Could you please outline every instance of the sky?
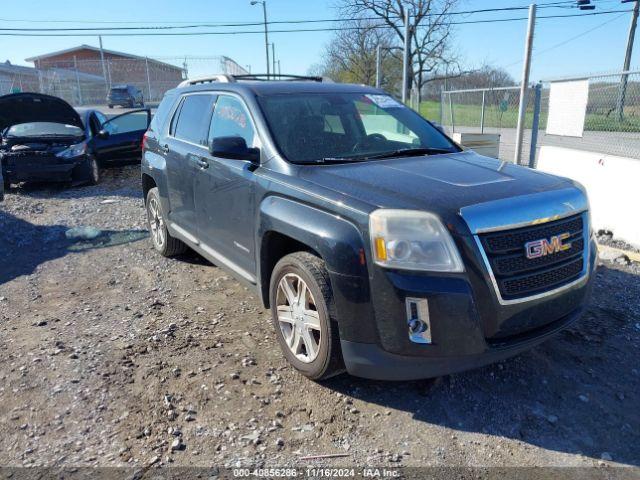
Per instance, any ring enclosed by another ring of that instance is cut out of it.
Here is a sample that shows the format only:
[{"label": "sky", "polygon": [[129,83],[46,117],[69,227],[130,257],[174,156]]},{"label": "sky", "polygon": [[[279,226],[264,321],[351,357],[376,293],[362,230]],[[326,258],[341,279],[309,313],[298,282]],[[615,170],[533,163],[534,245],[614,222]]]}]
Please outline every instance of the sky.
[{"label": "sky", "polygon": [[[4,2],[0,14],[0,28],[43,28],[111,26],[131,26],[141,21],[145,25],[165,25],[171,22],[214,23],[235,22],[261,22],[263,18],[262,5],[251,6],[249,0],[184,0],[180,2],[164,0],[111,0],[104,2],[88,2],[84,0],[46,1],[22,0]],[[531,78],[537,80],[605,72],[619,71],[622,67],[631,13],[614,14],[562,19],[539,19],[536,28]],[[204,74],[218,65],[207,57],[227,55],[243,66],[250,65],[253,72],[265,72],[264,35],[260,27],[238,27],[244,30],[256,30],[256,34],[208,36],[123,37],[103,36],[104,48],[155,58],[176,60],[186,56],[190,73]],[[488,64],[505,68],[516,79],[520,79],[527,23],[523,21],[454,26],[454,50],[466,69]],[[272,33],[269,40],[275,43],[276,57],[281,61],[282,73],[304,74],[314,64],[320,61],[324,45],[331,39],[332,32],[305,32],[301,33]],[[86,43],[98,46],[98,37],[13,37],[0,35],[0,61],[9,60],[13,63],[26,64],[25,58]],[[334,19],[339,17],[334,5],[340,0],[267,0],[268,20]],[[458,10],[470,10],[528,5],[531,0],[459,0]],[[457,16],[455,20],[525,17],[527,11],[518,11]],[[592,0],[597,6],[596,11],[631,10],[631,4],[621,4],[619,0]],[[576,9],[539,8],[538,16],[579,13]],[[308,24],[304,25],[274,25],[271,29],[318,28],[331,24]],[[631,65],[640,68],[640,38],[638,38]],[[134,22],[113,24],[90,22]],[[548,3],[553,0],[539,0],[538,4]]]}]

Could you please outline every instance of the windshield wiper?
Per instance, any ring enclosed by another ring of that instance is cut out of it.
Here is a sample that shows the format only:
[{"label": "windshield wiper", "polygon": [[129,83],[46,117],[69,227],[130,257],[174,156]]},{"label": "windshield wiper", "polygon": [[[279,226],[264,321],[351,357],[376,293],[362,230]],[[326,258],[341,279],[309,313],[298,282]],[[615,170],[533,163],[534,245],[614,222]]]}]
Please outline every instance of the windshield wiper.
[{"label": "windshield wiper", "polygon": [[410,148],[400,149],[392,151],[374,155],[368,156],[367,159],[380,159],[400,157],[411,156],[432,155],[450,153],[455,153],[455,151],[450,149],[429,147],[421,147],[417,148]]},{"label": "windshield wiper", "polygon": [[407,156],[431,155],[447,153],[455,153],[454,150],[439,148],[431,148],[422,147],[418,148],[406,148],[378,154],[368,155],[358,155],[342,157],[326,157],[319,160],[315,163],[338,163],[361,162],[377,159],[382,159]]},{"label": "windshield wiper", "polygon": [[348,163],[361,161],[365,161],[369,159],[369,157],[361,156],[354,156],[350,157],[326,157],[318,160],[314,163]]}]

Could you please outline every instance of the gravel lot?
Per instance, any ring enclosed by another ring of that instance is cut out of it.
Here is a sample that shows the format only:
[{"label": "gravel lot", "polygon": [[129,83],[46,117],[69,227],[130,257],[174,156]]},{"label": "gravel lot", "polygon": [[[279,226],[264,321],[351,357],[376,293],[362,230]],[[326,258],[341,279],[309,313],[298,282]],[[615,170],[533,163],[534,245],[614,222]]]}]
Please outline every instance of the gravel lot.
[{"label": "gravel lot", "polygon": [[[24,185],[9,192],[0,209],[0,466],[115,466],[180,465],[277,466],[314,464],[299,458],[304,455],[341,453],[349,456],[322,461],[322,465],[443,466],[594,466],[600,469],[640,465],[640,267],[606,260],[599,268],[593,301],[582,321],[527,354],[485,368],[432,381],[401,383],[372,382],[344,375],[318,385],[294,373],[282,359],[268,316],[254,294],[194,253],[170,261],[154,253],[145,230],[138,166],[106,170],[100,186],[75,188]],[[103,234],[92,241],[68,241],[64,232],[77,225],[99,228]]]}]

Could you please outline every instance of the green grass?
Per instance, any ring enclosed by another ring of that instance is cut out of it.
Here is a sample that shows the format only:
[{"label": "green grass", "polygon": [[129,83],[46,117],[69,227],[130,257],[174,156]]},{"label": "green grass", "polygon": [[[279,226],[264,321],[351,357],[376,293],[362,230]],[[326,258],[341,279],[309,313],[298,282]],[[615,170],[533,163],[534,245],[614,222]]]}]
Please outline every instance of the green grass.
[{"label": "green grass", "polygon": [[[640,116],[628,116],[621,122],[614,118],[615,112],[609,112],[609,115],[602,113],[587,113],[585,120],[585,131],[634,132],[640,132]],[[484,125],[488,128],[517,128],[518,105],[509,105],[506,111],[502,112],[494,105],[488,105],[485,110],[485,118]],[[481,111],[481,105],[453,104],[455,126],[480,127]],[[440,104],[436,101],[426,101],[421,103],[419,113],[426,118],[433,121],[440,122]],[[533,110],[528,108],[525,118],[526,128],[531,128],[533,119]],[[449,104],[445,102],[444,119],[445,125],[451,125],[451,120]],[[547,122],[547,112],[542,112],[540,116],[540,128],[544,129]]]}]

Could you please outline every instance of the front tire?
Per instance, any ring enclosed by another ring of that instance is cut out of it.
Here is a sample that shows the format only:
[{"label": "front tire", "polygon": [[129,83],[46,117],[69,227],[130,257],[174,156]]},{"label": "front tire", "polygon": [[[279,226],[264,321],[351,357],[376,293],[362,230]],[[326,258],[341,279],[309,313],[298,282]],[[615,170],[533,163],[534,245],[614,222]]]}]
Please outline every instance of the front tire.
[{"label": "front tire", "polygon": [[313,380],[323,380],[342,373],[344,369],[337,323],[335,319],[335,309],[329,277],[324,261],[316,256],[306,252],[299,252],[283,257],[274,268],[270,284],[270,301],[272,316],[277,338],[285,357],[293,367],[303,375]]},{"label": "front tire", "polygon": [[165,257],[172,257],[184,253],[188,247],[181,241],[171,236],[166,226],[165,217],[162,210],[158,188],[155,187],[149,190],[146,200],[146,207],[148,227],[155,250]]},{"label": "front tire", "polygon": [[98,162],[95,157],[92,157],[88,160],[89,176],[87,183],[90,185],[97,185],[100,181],[101,176],[100,167]]}]

